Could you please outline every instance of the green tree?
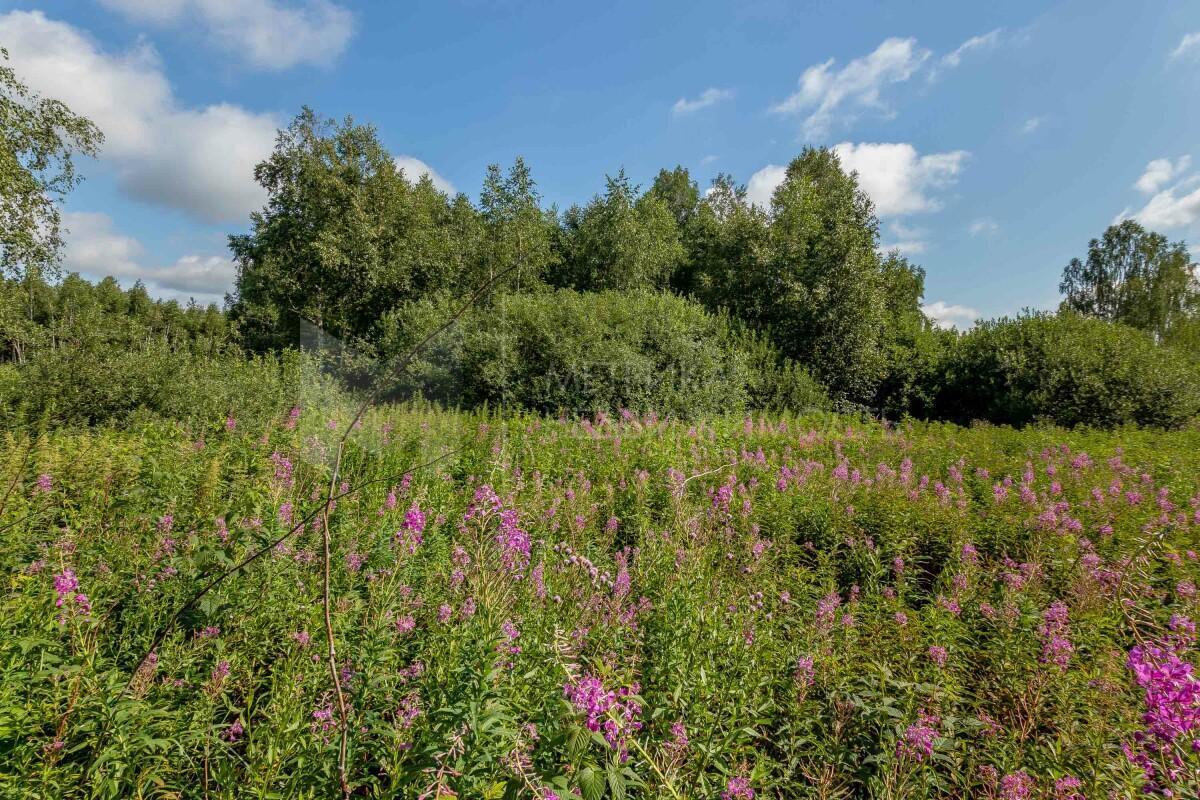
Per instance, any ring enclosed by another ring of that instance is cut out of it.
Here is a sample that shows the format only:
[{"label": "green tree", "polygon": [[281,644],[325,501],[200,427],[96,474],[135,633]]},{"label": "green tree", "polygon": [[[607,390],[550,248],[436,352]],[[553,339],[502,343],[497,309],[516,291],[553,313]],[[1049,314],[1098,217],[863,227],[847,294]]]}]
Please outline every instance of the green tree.
[{"label": "green tree", "polygon": [[1183,242],[1170,243],[1159,233],[1148,231],[1134,220],[1126,220],[1105,230],[1101,238],[1090,240],[1086,260],[1072,259],[1064,270],[1060,290],[1065,296],[1062,307],[1082,314],[1129,325],[1148,332],[1160,340],[1174,327],[1196,313],[1200,300],[1200,288],[1197,284],[1196,269]]},{"label": "green tree", "polygon": [[87,119],[74,113],[62,102],[33,94],[7,64],[8,52],[0,47],[0,276],[9,275],[17,278],[56,274],[63,242],[59,206],[60,201],[81,179],[75,169],[73,157],[76,153],[94,156],[103,140],[101,132]]},{"label": "green tree", "polygon": [[669,207],[661,198],[647,194],[639,196],[622,169],[616,177],[607,177],[607,188],[604,197],[597,196],[584,208],[573,207],[565,214],[563,235],[564,267],[559,282],[580,290],[665,288],[684,255],[677,225]]},{"label": "green tree", "polygon": [[698,186],[686,168],[677,165],[674,169],[669,171],[664,168],[660,170],[647,194],[663,201],[671,212],[679,229],[683,230],[695,214],[701,198]]},{"label": "green tree", "polygon": [[357,346],[370,341],[381,313],[406,300],[437,288],[454,287],[465,261],[455,234],[463,225],[461,203],[453,207],[427,176],[411,184],[379,140],[375,128],[346,119],[339,124],[306,108],[278,136],[274,152],[255,168],[255,178],[268,192],[267,206],[251,215],[251,233],[229,237],[238,270],[231,302],[233,317],[247,341],[256,348],[273,348],[292,343],[302,319]]},{"label": "green tree", "polygon": [[684,243],[687,254],[685,266],[677,273],[675,285],[678,290],[694,296],[710,309],[724,309],[736,317],[754,324],[765,318],[768,285],[770,273],[770,231],[766,211],[747,203],[745,188],[736,184],[730,175],[717,176],[684,230]]},{"label": "green tree", "polygon": [[767,306],[762,320],[784,352],[810,368],[838,397],[861,403],[870,403],[884,371],[883,341],[886,309],[880,258],[877,253],[878,224],[870,198],[859,187],[856,175],[844,173],[837,155],[828,149],[807,149],[787,167],[785,178],[772,197],[771,210],[772,267],[764,290]]},{"label": "green tree", "polygon": [[519,156],[505,176],[498,165],[489,165],[480,198],[480,211],[484,233],[483,274],[477,276],[477,283],[515,266],[518,270],[505,282],[506,286],[527,288],[542,285],[559,257],[555,249],[557,222],[553,213],[541,209],[539,195],[529,169]]}]

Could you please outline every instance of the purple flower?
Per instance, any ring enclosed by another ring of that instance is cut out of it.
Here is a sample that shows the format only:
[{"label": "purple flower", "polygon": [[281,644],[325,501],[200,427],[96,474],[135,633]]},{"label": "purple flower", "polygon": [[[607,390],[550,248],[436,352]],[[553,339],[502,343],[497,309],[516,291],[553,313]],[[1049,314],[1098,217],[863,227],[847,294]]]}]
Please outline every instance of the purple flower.
[{"label": "purple flower", "polygon": [[56,606],[62,607],[64,603],[79,588],[79,582],[73,570],[64,568],[63,572],[55,576],[54,581],[55,590],[58,595]]},{"label": "purple flower", "polygon": [[37,478],[35,486],[35,493],[42,494],[46,494],[52,491],[53,485],[51,476],[46,473],[42,473]]},{"label": "purple flower", "polygon": [[943,668],[947,661],[948,653],[945,647],[938,645],[933,645],[928,648],[928,656],[939,668]]},{"label": "purple flower", "polygon": [[721,795],[722,800],[753,800],[755,793],[748,779],[740,776],[729,777],[725,791]]},{"label": "purple flower", "polygon": [[935,742],[938,737],[937,727],[940,723],[940,719],[936,716],[920,711],[916,722],[908,726],[904,734],[897,743],[896,750],[896,757],[902,759],[907,759],[922,763],[932,754]]},{"label": "purple flower", "polygon": [[1022,770],[1004,776],[1000,782],[1000,800],[1028,800],[1034,788],[1033,779]]},{"label": "purple flower", "polygon": [[232,743],[239,741],[244,733],[244,727],[241,721],[238,720],[228,727],[222,736],[227,742]]},{"label": "purple flower", "polygon": [[1063,672],[1067,669],[1074,649],[1069,637],[1068,620],[1069,612],[1068,607],[1060,601],[1055,601],[1043,613],[1043,621],[1039,628],[1039,634],[1042,638],[1043,642],[1041,659],[1043,663],[1054,664]]},{"label": "purple flower", "polygon": [[1054,796],[1054,800],[1086,800],[1085,795],[1074,790],[1081,789],[1082,783],[1079,778],[1072,776],[1067,776],[1056,780],[1054,788],[1055,792]]},{"label": "purple flower", "polygon": [[564,686],[564,695],[574,707],[585,715],[585,727],[594,732],[600,732],[610,747],[625,756],[625,737],[643,728],[639,718],[642,710],[640,705],[631,697],[641,690],[637,684],[614,691],[606,689],[598,677],[589,673],[574,681],[568,681]]},{"label": "purple flower", "polygon": [[841,604],[841,600],[838,592],[831,592],[818,601],[816,615],[816,621],[819,627],[826,629],[832,626],[835,616],[837,610]]}]

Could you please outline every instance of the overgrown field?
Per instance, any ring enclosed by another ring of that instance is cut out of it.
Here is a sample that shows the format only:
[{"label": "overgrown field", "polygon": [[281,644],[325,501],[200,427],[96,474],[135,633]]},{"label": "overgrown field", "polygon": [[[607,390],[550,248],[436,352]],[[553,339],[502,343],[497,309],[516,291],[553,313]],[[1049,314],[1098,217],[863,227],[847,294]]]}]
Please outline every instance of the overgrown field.
[{"label": "overgrown field", "polygon": [[[350,436],[341,495],[329,519],[333,543],[328,608],[347,717],[346,778],[354,797],[721,798],[874,797],[1095,798],[1132,796],[1147,788],[1195,798],[1200,785],[1200,683],[1192,673],[1200,571],[1200,434],[877,425],[836,417],[727,419],[694,426],[631,416],[575,422],[404,407],[372,412]],[[0,677],[0,795],[7,797],[336,797],[342,714],[327,657],[320,517],[270,547],[320,505],[347,414],[295,408],[264,431],[231,418],[202,431],[158,424],[125,431],[55,432],[4,441],[0,453]],[[266,552],[187,607],[204,582],[266,545]]]}]

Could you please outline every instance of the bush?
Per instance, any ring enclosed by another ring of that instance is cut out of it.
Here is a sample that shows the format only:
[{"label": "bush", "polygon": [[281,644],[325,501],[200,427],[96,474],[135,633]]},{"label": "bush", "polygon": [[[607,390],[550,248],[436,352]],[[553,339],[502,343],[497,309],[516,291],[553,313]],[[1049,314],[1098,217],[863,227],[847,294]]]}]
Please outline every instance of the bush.
[{"label": "bush", "polygon": [[[470,310],[458,324],[441,337],[407,370],[397,388],[450,404],[471,406],[499,404],[550,413],[586,414],[599,410],[650,410],[682,417],[741,412],[754,407],[816,408],[828,405],[824,391],[801,367],[785,360],[763,340],[739,328],[726,317],[710,314],[697,304],[669,294],[650,292],[581,293],[560,290],[532,295],[500,295],[488,306]],[[383,323],[384,352],[399,353],[447,318],[456,302],[445,299],[411,304],[387,316]]]},{"label": "bush", "polygon": [[21,368],[6,366],[0,376],[0,422],[9,427],[44,418],[53,425],[127,424],[140,417],[161,418],[185,421],[210,421],[234,413],[241,421],[260,423],[292,405],[309,405],[319,399],[326,403],[337,400],[342,392],[333,381],[320,375],[315,360],[291,350],[279,357],[265,356],[248,358],[236,351],[210,356],[174,349],[160,341],[152,341],[136,350],[65,347],[42,352]]},{"label": "bush", "polygon": [[1036,314],[984,323],[960,338],[949,354],[937,411],[942,417],[963,422],[986,420],[999,424],[1023,425],[1036,421],[1049,421],[1066,426],[1114,427],[1129,424],[1177,429],[1190,421],[1200,409],[1200,373],[1187,357],[1173,348],[1156,345],[1149,335],[1129,327],[1068,313]]}]

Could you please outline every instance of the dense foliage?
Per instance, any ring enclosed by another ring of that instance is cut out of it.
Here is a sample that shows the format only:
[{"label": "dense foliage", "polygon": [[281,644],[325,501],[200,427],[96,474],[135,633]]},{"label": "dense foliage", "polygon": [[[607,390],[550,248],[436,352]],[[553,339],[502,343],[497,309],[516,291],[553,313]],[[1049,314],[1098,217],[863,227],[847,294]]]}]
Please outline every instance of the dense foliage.
[{"label": "dense foliage", "polygon": [[56,424],[126,423],[138,415],[182,420],[209,419],[238,407],[246,418],[261,421],[298,397],[315,398],[340,392],[331,380],[322,376],[313,360],[299,353],[248,357],[234,341],[227,319],[216,307],[183,306],[173,301],[154,301],[140,284],[123,291],[111,277],[94,285],[73,275],[54,285],[33,277],[0,282],[0,426],[15,428],[41,421]]},{"label": "dense foliage", "polygon": [[[1194,433],[1095,433],[919,426],[897,430],[831,418],[716,419],[693,427],[638,415],[579,422],[395,409],[370,414],[349,440],[344,491],[333,512],[332,619],[350,717],[348,775],[355,796],[661,798],[943,797],[1036,798],[1126,797],[1156,786],[1190,798],[1200,789],[1195,636],[1200,445]],[[145,659],[156,632],[208,576],[279,537],[309,513],[328,476],[330,448],[349,422],[344,413],[300,407],[263,429],[234,418],[206,426],[167,426],[9,438],[0,450],[2,565],[9,588],[0,604],[0,784],[19,797],[245,796],[336,796],[339,716],[324,655],[319,534],[310,524],[205,596]],[[408,472],[446,447],[465,448],[428,469]]]},{"label": "dense foliage", "polygon": [[1131,424],[1172,428],[1187,424],[1200,410],[1200,372],[1189,358],[1172,348],[1157,346],[1148,334],[1129,327],[1067,313],[1057,315],[1033,314],[1016,319],[983,323],[962,336],[950,353],[941,391],[941,415],[964,422],[980,419],[1018,426],[1040,419],[1070,426],[1114,427]]},{"label": "dense foliage", "polygon": [[[723,316],[708,314],[702,307],[671,294],[647,291],[582,293],[560,290],[535,294],[500,294],[488,305],[469,310],[465,318],[426,348],[395,387],[402,395],[417,394],[446,404],[512,406],[553,414],[588,415],[598,409],[629,409],[689,418],[763,408],[815,409],[829,406],[824,391],[803,369],[779,355],[769,344]],[[414,345],[453,313],[453,300],[409,304],[384,318],[384,352],[399,353]]]}]

